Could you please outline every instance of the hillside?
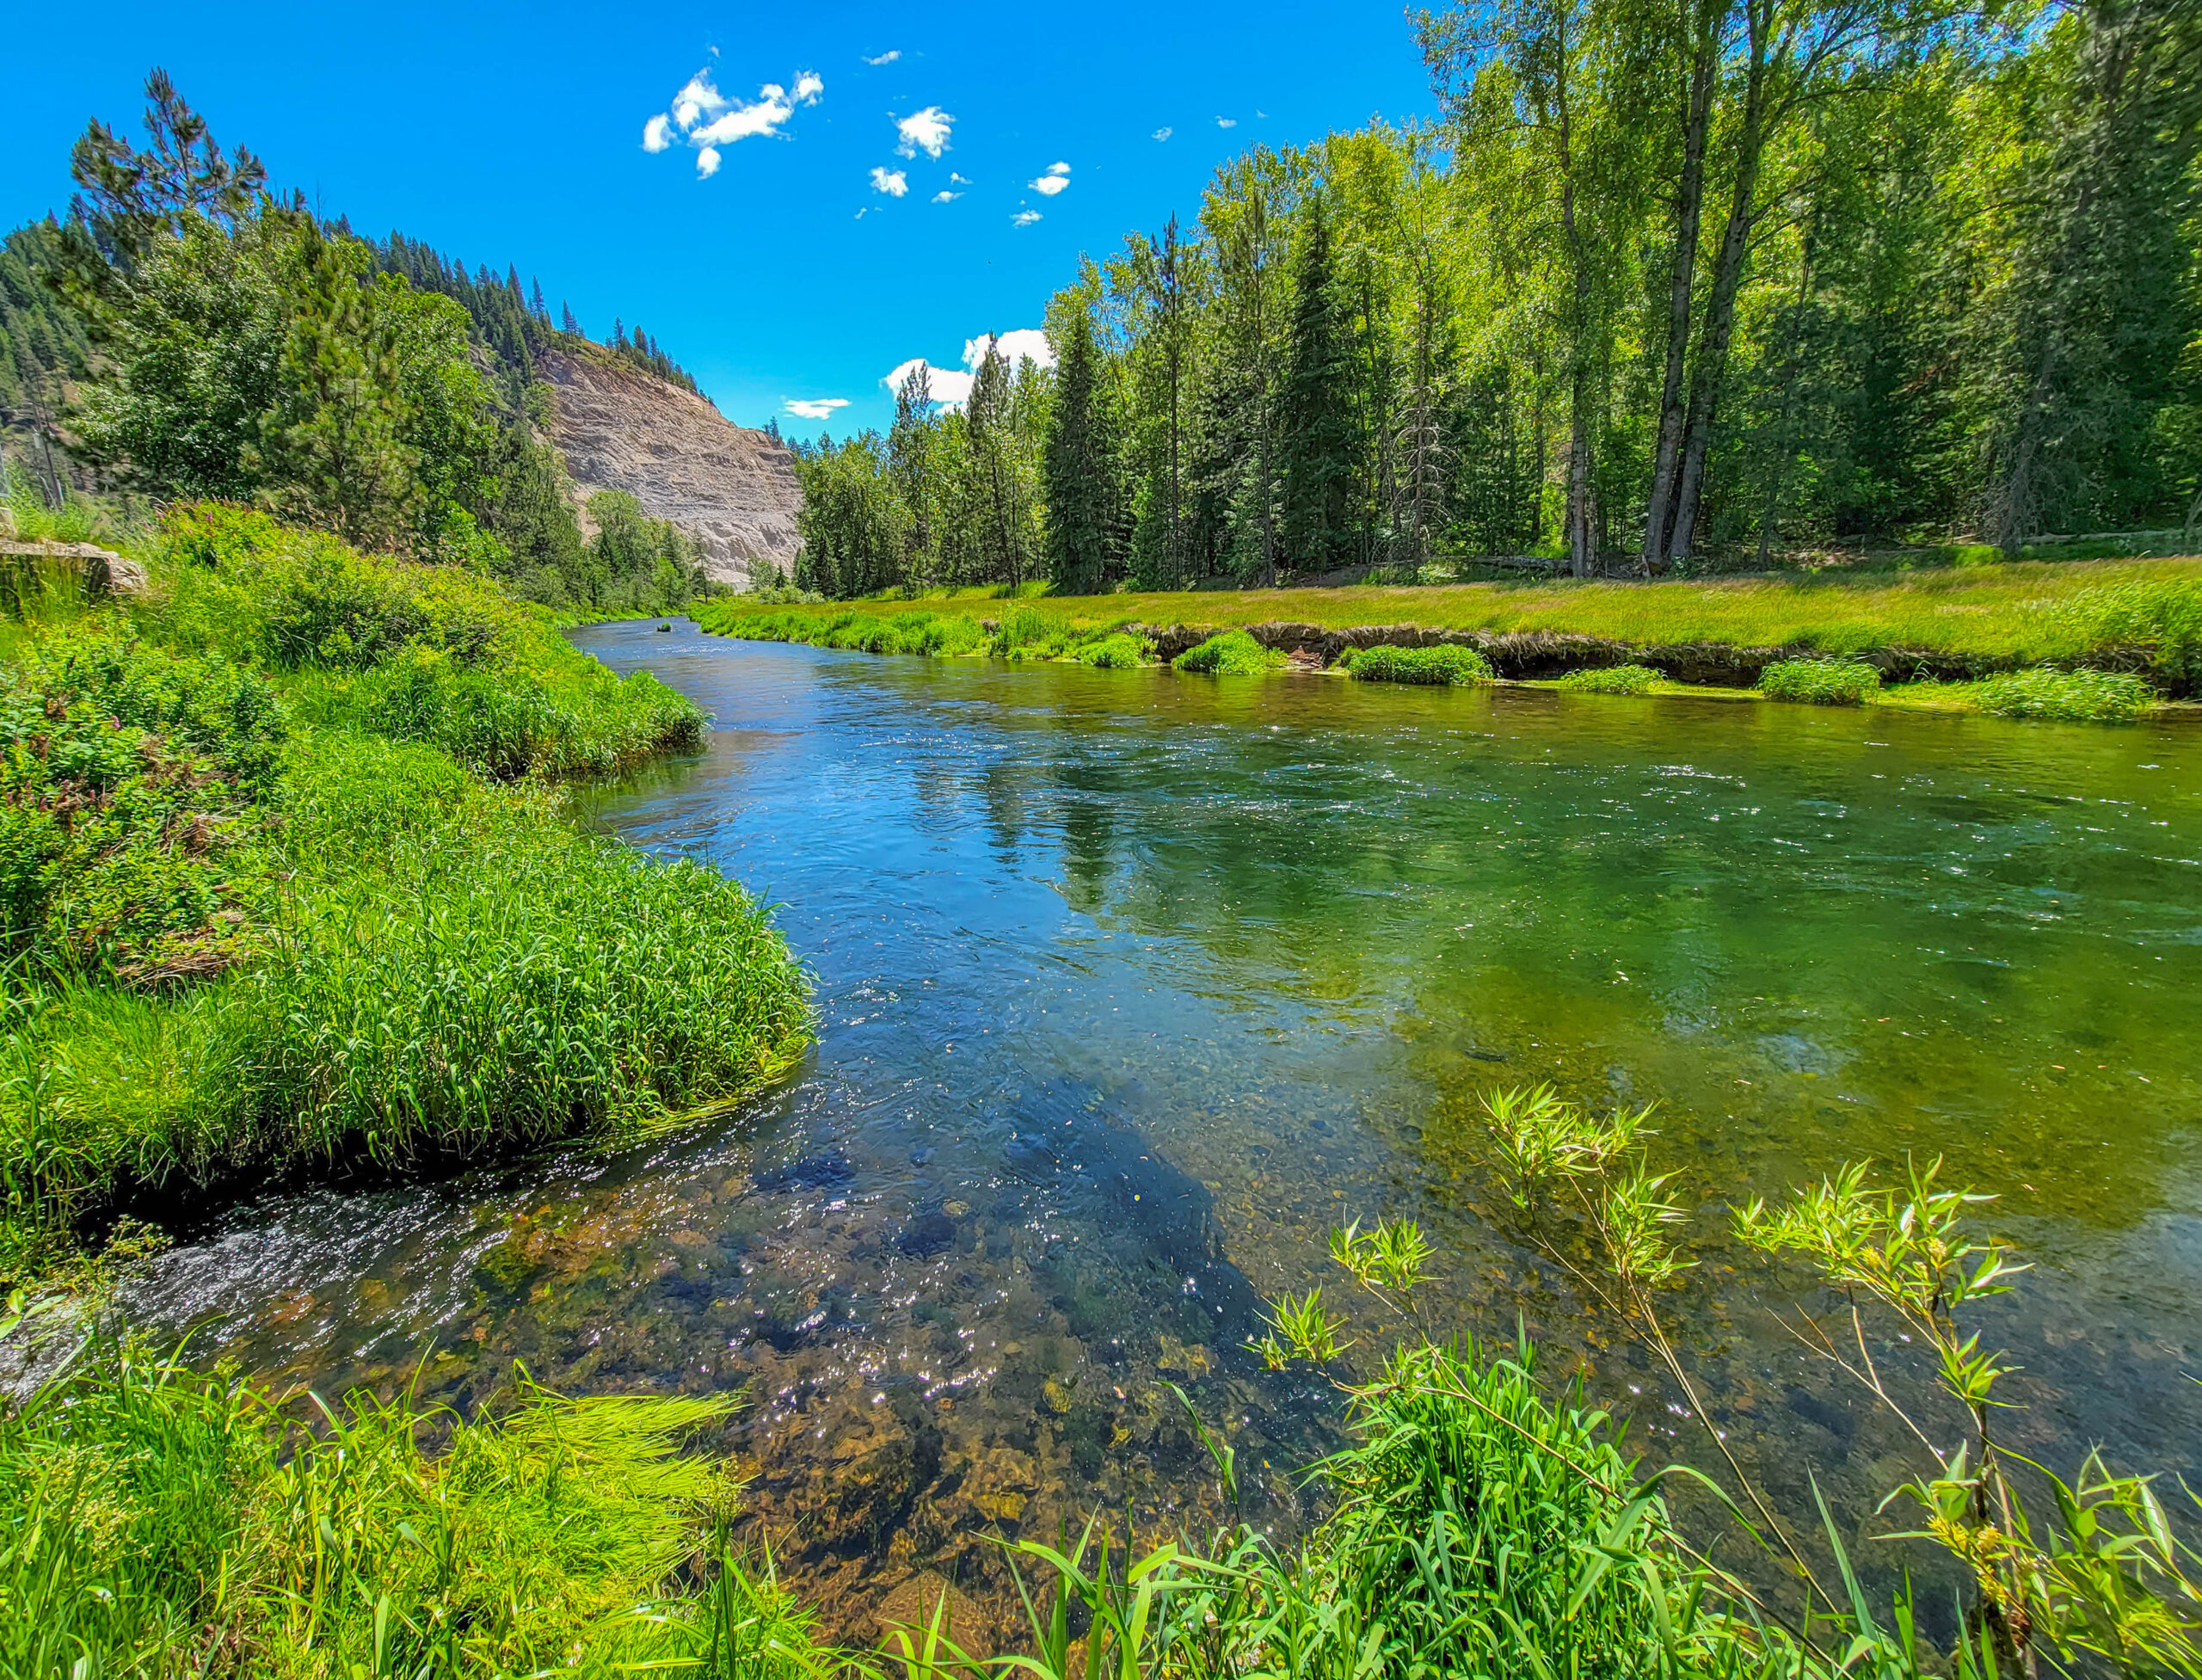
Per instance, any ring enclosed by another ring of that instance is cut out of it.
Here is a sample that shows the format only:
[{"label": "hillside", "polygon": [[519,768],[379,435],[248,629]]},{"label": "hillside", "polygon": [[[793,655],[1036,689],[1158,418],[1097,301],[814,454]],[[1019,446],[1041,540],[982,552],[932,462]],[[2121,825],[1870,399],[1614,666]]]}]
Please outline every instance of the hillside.
[{"label": "hillside", "polygon": [[767,581],[775,567],[791,572],[797,543],[797,516],[803,499],[791,452],[766,433],[734,426],[707,401],[613,357],[545,348],[537,352],[536,370],[551,391],[551,438],[583,500],[601,489],[625,491],[652,517],[672,521],[699,543],[709,575],[739,589],[749,588],[753,571]]}]

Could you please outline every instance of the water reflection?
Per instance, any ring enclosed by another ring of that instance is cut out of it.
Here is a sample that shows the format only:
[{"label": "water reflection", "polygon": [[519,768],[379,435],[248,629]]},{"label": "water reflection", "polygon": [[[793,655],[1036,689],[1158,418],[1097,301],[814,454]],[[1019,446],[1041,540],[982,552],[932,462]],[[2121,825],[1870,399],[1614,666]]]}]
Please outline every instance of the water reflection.
[{"label": "water reflection", "polygon": [[1685,1174],[1701,1258],[1675,1309],[1737,1449],[1801,1502],[1811,1472],[1861,1517],[1903,1449],[1774,1319],[1785,1287],[1719,1242],[1725,1203],[1861,1154],[1947,1153],[1953,1171],[2008,1191],[2008,1223],[2044,1263],[1996,1317],[2036,1401],[2020,1444],[2058,1457],[2097,1439],[2135,1465],[2187,1467],[2199,1416],[2184,1372],[2198,1329],[2191,1002],[2202,964],[2202,741],[2174,729],[2086,729],[1690,701],[1373,690],[1311,676],[1257,683],[839,655],[608,625],[577,638],[618,667],[652,667],[717,714],[709,750],[591,800],[590,816],[640,845],[698,854],[786,902],[781,920],[820,978],[821,1042],[801,1076],[738,1117],[646,1149],[557,1154],[438,1186],[287,1197],[243,1210],[160,1263],[134,1304],[160,1323],[212,1314],[205,1345],[322,1384],[396,1377],[434,1340],[427,1382],[464,1398],[488,1390],[516,1359],[569,1388],[745,1386],[753,1403],[735,1431],[783,1560],[852,1632],[952,1579],[981,1595],[1000,1578],[988,1533],[1040,1533],[1095,1508],[1153,1533],[1219,1512],[1219,1496],[1171,1383],[1233,1437],[1248,1514],[1282,1530],[1303,1513],[1291,1473],[1330,1441],[1331,1398],[1312,1379],[1264,1376],[1239,1350],[1258,1295],[1320,1278],[1323,1236],[1343,1216],[1414,1212],[1443,1256],[1426,1309],[1438,1326],[1505,1336],[1524,1320],[1560,1363],[1584,1357],[1646,1450],[1691,1449],[1671,1398],[1512,1226],[1475,1145],[1472,1105],[1492,1083],[1547,1080],[1589,1102],[1663,1100],[1661,1154]]}]

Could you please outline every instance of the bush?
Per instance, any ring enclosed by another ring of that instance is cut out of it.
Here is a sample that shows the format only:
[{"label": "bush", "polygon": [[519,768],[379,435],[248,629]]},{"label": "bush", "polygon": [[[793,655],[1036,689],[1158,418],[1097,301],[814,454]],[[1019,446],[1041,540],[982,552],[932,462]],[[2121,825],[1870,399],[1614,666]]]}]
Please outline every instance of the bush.
[{"label": "bush", "polygon": [[1579,670],[1560,678],[1558,686],[1573,692],[1608,694],[1640,695],[1651,692],[1665,680],[1661,672],[1640,664],[1627,663],[1617,666]]},{"label": "bush", "polygon": [[1488,660],[1476,649],[1449,643],[1433,647],[1410,648],[1381,645],[1362,649],[1353,655],[1348,668],[1355,680],[1439,686],[1491,682],[1496,675]]},{"label": "bush", "polygon": [[1112,669],[1134,668],[1152,662],[1152,647],[1142,639],[1126,631],[1116,631],[1081,646],[1074,655],[1079,663],[1091,667]]},{"label": "bush", "polygon": [[1261,675],[1282,668],[1289,662],[1284,652],[1264,646],[1244,629],[1235,629],[1211,637],[1172,661],[1173,668],[1180,672],[1222,675]]},{"label": "bush", "polygon": [[1873,667],[1859,662],[1819,660],[1795,660],[1774,662],[1763,669],[1757,688],[1772,698],[1825,705],[1858,705],[1880,687],[1880,676]]},{"label": "bush", "polygon": [[2156,702],[2156,695],[2145,682],[2133,675],[2093,671],[2060,671],[2045,667],[2001,674],[1981,682],[1975,692],[1976,702],[1983,711],[2006,717],[2101,722],[2129,721]]}]

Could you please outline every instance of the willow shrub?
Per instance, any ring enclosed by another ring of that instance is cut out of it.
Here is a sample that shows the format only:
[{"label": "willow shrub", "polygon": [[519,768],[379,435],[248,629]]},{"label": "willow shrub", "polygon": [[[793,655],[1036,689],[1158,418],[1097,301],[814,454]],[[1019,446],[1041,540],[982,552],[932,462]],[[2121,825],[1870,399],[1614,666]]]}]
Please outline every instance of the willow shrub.
[{"label": "willow shrub", "polygon": [[1641,695],[1652,692],[1665,680],[1662,674],[1650,667],[1631,662],[1611,667],[1587,668],[1571,673],[1559,679],[1558,686],[1567,691],[1604,694]]},{"label": "willow shrub", "polygon": [[1259,675],[1283,668],[1289,662],[1284,652],[1266,647],[1244,629],[1234,629],[1211,637],[1172,660],[1173,669],[1182,672],[1221,675]]},{"label": "willow shrub", "polygon": [[1414,648],[1379,645],[1362,649],[1352,655],[1348,669],[1355,680],[1438,686],[1485,683],[1495,680],[1495,673],[1487,658],[1473,649],[1451,644]]},{"label": "willow shrub", "polygon": [[1794,660],[1773,662],[1762,671],[1758,690],[1771,698],[1824,705],[1860,705],[1880,687],[1880,677],[1874,667],[1856,662],[1825,660]]},{"label": "willow shrub", "polygon": [[1974,692],[1975,703],[1984,711],[2006,717],[2101,722],[2126,722],[2154,705],[2156,696],[2145,682],[2133,675],[2095,671],[2066,671],[2039,668],[2001,674],[1981,682]]}]

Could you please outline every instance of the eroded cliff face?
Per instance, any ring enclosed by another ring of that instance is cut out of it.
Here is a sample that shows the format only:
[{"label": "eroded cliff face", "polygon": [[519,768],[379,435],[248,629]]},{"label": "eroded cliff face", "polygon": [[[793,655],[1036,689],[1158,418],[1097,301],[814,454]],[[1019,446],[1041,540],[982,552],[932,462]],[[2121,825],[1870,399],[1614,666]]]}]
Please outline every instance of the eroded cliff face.
[{"label": "eroded cliff face", "polygon": [[538,365],[553,392],[553,439],[583,500],[597,490],[615,489],[633,495],[647,514],[676,523],[700,542],[709,574],[741,590],[770,580],[776,566],[791,574],[797,544],[797,515],[803,500],[791,453],[765,432],[735,427],[706,402],[617,360],[552,352],[543,353]]}]

